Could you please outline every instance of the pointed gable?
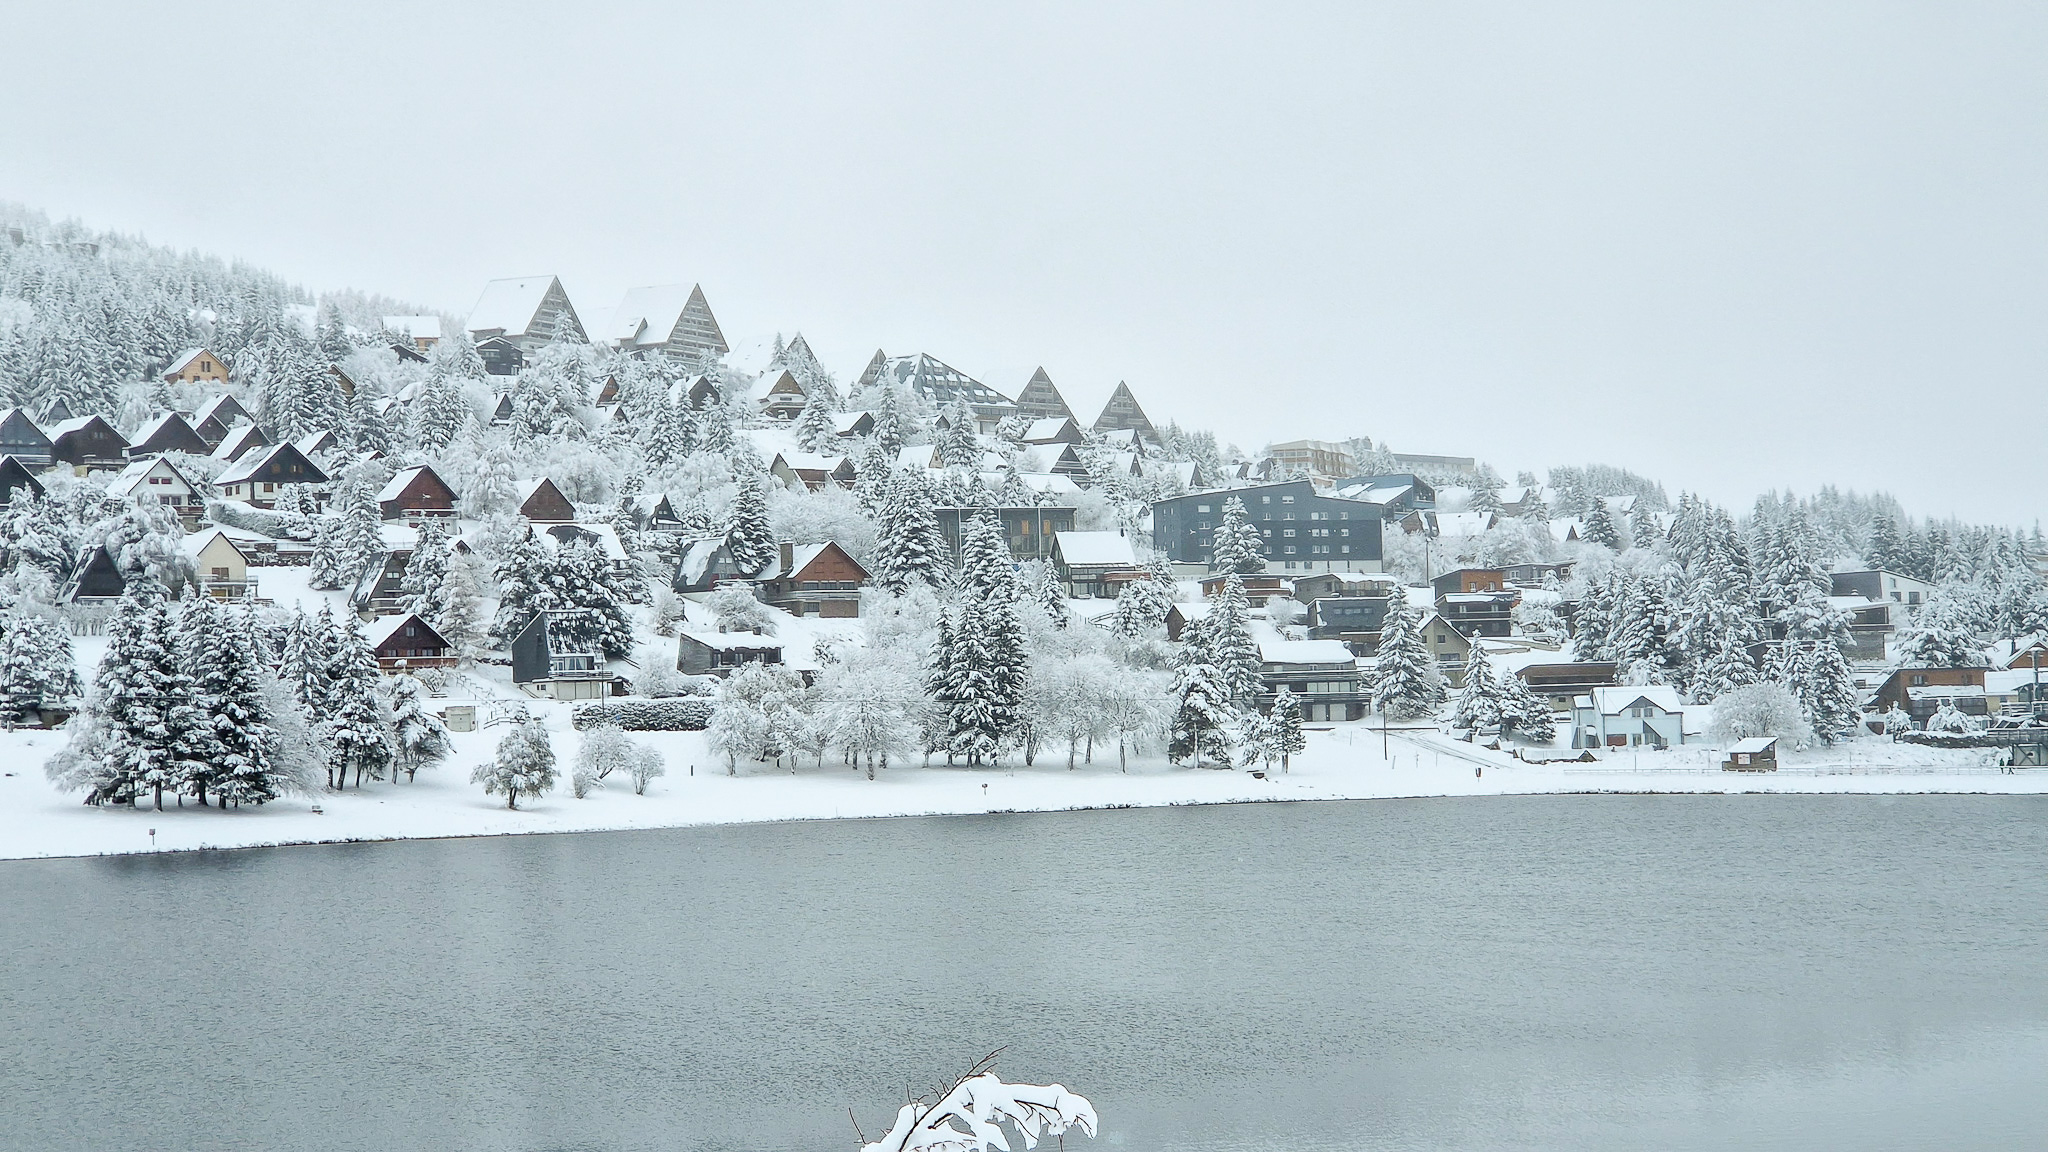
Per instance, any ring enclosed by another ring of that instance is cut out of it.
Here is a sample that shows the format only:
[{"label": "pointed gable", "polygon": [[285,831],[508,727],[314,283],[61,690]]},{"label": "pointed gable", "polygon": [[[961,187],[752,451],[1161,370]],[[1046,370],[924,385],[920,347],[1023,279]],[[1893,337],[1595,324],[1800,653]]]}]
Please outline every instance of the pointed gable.
[{"label": "pointed gable", "polygon": [[391,520],[414,516],[454,516],[456,507],[456,494],[429,465],[419,465],[398,471],[377,495],[381,519]]},{"label": "pointed gable", "polygon": [[1039,366],[1015,402],[1019,413],[1037,420],[1050,419],[1073,419],[1074,415],[1064,398],[1052,382],[1044,368]]},{"label": "pointed gable", "polygon": [[658,350],[679,359],[696,360],[707,352],[722,355],[731,351],[699,285],[654,285],[629,289],[603,331],[603,338],[623,351],[644,353]]},{"label": "pointed gable", "polygon": [[160,454],[171,450],[196,455],[208,455],[212,449],[178,413],[170,412],[160,416],[139,430],[134,440],[126,446],[126,453],[131,457]]},{"label": "pointed gable", "polygon": [[575,520],[575,511],[572,503],[549,478],[541,477],[521,485],[518,495],[520,501],[518,509],[520,515],[531,521],[539,523],[566,523]]},{"label": "pointed gable", "polygon": [[857,396],[881,380],[890,360],[884,351],[878,348],[864,368],[853,389]]},{"label": "pointed gable", "polygon": [[246,423],[232,427],[215,447],[212,456],[217,459],[229,462],[237,461],[252,450],[270,446],[271,440],[258,424]]},{"label": "pointed gable", "polygon": [[471,313],[466,326],[474,337],[507,337],[539,343],[552,339],[565,327],[577,341],[588,340],[585,332],[558,279],[553,276],[529,276],[490,281]]},{"label": "pointed gable", "polygon": [[9,408],[0,412],[0,455],[17,457],[24,461],[42,465],[49,463],[51,458],[51,439],[22,408]]},{"label": "pointed gable", "polygon": [[66,420],[51,429],[52,458],[77,467],[87,467],[112,463],[124,459],[127,446],[125,439],[102,416],[90,415]]},{"label": "pointed gable", "polygon": [[1137,431],[1149,439],[1157,440],[1156,431],[1130,389],[1127,383],[1120,381],[1092,427],[1095,432],[1118,430],[1128,430]]},{"label": "pointed gable", "polygon": [[39,498],[44,495],[44,489],[33,473],[19,459],[12,455],[0,456],[0,507],[11,506],[17,492],[25,492]]}]

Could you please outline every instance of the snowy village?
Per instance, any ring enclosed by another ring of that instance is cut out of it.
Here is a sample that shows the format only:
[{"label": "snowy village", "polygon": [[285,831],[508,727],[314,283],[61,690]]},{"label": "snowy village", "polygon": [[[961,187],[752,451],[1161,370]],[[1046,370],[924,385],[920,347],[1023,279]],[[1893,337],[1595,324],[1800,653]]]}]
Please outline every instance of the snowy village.
[{"label": "snowy village", "polygon": [[1048,373],[986,383],[921,350],[878,350],[833,372],[797,328],[730,345],[702,284],[636,287],[616,303],[577,301],[549,274],[490,280],[466,314],[436,313],[359,294],[310,295],[271,275],[16,211],[0,250],[0,508],[4,508],[6,787],[0,794],[6,855],[867,814],[1513,790],[2006,787],[2048,758],[2039,675],[2048,646],[2048,553],[2039,528],[1916,519],[1891,499],[1827,489],[1729,508],[1598,463],[1510,469],[1469,457],[1402,453],[1365,435],[1242,446],[1174,422],[1172,385],[1117,385],[1100,412],[1076,411]]}]

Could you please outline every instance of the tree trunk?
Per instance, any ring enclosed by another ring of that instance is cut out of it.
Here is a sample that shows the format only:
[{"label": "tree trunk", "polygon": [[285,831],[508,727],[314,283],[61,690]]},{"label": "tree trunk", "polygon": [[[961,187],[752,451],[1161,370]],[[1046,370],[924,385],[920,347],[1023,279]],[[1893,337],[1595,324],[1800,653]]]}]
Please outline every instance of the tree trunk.
[{"label": "tree trunk", "polygon": [[1084,763],[1092,764],[1092,756],[1094,736],[1092,732],[1087,735]]},{"label": "tree trunk", "polygon": [[508,787],[507,791],[508,799],[508,809],[516,810],[517,789],[513,787]]},{"label": "tree trunk", "polygon": [[1077,738],[1070,736],[1066,767],[1071,771],[1075,769],[1075,760],[1078,742]]},{"label": "tree trunk", "polygon": [[1119,763],[1121,772],[1127,773],[1128,769],[1127,764],[1127,758],[1126,741],[1120,736],[1118,741]]},{"label": "tree trunk", "polygon": [[156,810],[163,811],[162,798],[162,788],[160,784],[154,786],[154,801]]}]

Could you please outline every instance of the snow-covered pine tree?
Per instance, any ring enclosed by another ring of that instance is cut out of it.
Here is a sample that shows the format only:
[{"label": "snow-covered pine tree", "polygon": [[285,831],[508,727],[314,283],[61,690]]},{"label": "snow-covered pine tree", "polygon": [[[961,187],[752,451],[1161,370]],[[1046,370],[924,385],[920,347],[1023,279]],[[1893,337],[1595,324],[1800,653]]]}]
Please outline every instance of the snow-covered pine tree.
[{"label": "snow-covered pine tree", "polygon": [[1501,684],[1496,680],[1484,645],[1475,641],[1471,644],[1463,673],[1464,684],[1456,698],[1451,726],[1474,732],[1481,728],[1499,725],[1503,722],[1503,702]]},{"label": "snow-covered pine tree", "polygon": [[451,555],[446,534],[438,518],[428,518],[422,523],[407,562],[400,584],[405,610],[415,613],[430,624],[442,614],[446,603],[446,591]]},{"label": "snow-covered pine tree", "polygon": [[892,460],[899,454],[905,440],[905,429],[895,388],[886,382],[878,386],[872,410],[873,417],[873,436],[885,455]]},{"label": "snow-covered pine tree", "polygon": [[1897,523],[1891,516],[1885,515],[1875,518],[1864,553],[1864,562],[1872,568],[1896,573],[1902,569],[1902,542]]},{"label": "snow-covered pine tree", "polygon": [[578,540],[562,548],[554,558],[555,582],[568,606],[581,610],[580,618],[588,634],[572,638],[573,645],[602,651],[608,658],[630,656],[633,646],[632,624],[624,608],[625,596],[619,587],[610,562],[596,546],[588,541]]},{"label": "snow-covered pine tree", "polygon": [[814,388],[807,390],[805,404],[796,422],[795,431],[799,447],[806,452],[821,454],[834,454],[839,442],[837,434],[837,417],[826,395],[829,389]]},{"label": "snow-covered pine tree", "polygon": [[1250,519],[1241,498],[1232,496],[1225,499],[1221,519],[1212,536],[1211,568],[1220,572],[1255,573],[1265,570],[1264,539],[1258,528]]},{"label": "snow-covered pine tree", "polygon": [[536,797],[551,791],[556,781],[556,758],[546,729],[537,719],[522,714],[506,735],[501,738],[493,760],[477,767],[472,774],[472,783],[483,783],[486,795],[506,795],[508,809],[516,809],[520,797]]},{"label": "snow-covered pine tree", "polygon": [[452,742],[443,722],[431,709],[425,684],[411,674],[392,677],[389,683],[391,729],[396,772],[403,771],[408,782],[412,782],[418,769],[444,759],[452,750]]},{"label": "snow-covered pine tree", "polygon": [[1206,620],[1204,631],[1209,659],[1217,668],[1232,705],[1241,711],[1253,710],[1263,687],[1263,661],[1258,644],[1251,634],[1248,600],[1237,572],[1229,572]]},{"label": "snow-covered pine tree", "polygon": [[1175,706],[1168,730],[1168,760],[1176,764],[1189,759],[1192,767],[1202,767],[1205,758],[1225,767],[1231,763],[1231,734],[1240,716],[1231,703],[1231,693],[1221,670],[1214,661],[1205,621],[1193,623],[1183,632],[1183,643],[1171,691]]},{"label": "snow-covered pine tree", "polygon": [[1065,629],[1070,625],[1071,619],[1064,590],[1053,565],[1048,560],[1040,563],[1037,577],[1032,587],[1032,599],[1042,611],[1055,629]]},{"label": "snow-covered pine tree", "polygon": [[365,774],[380,780],[392,759],[388,719],[378,687],[380,677],[375,655],[352,614],[345,625],[333,632],[332,653],[328,666],[328,708],[321,714],[329,747],[335,787],[345,787],[347,772],[353,767],[359,789]]},{"label": "snow-covered pine tree", "polygon": [[109,632],[109,643],[95,679],[91,725],[103,741],[104,774],[88,793],[87,803],[134,803],[147,791],[160,811],[165,790],[175,790],[201,767],[205,746],[202,712],[193,702],[192,684],[180,667],[171,616],[161,585],[146,577],[129,583]]},{"label": "snow-covered pine tree", "polygon": [[1820,640],[1806,647],[1796,665],[1795,693],[1814,733],[1825,744],[1831,745],[1854,734],[1861,722],[1861,696],[1854,682],[1853,674],[1843,649],[1831,640]]},{"label": "snow-covered pine tree", "polygon": [[11,727],[24,721],[31,714],[53,708],[68,708],[82,692],[68,629],[36,613],[21,610],[6,620],[4,648],[0,648],[0,721]]},{"label": "snow-covered pine tree", "polygon": [[505,555],[497,571],[499,604],[489,635],[501,645],[508,644],[534,617],[543,611],[568,607],[555,580],[553,557],[534,532],[528,531]]},{"label": "snow-covered pine tree", "polygon": [[890,483],[889,497],[881,515],[874,561],[871,567],[877,587],[899,596],[914,587],[941,588],[950,573],[950,550],[933,514],[933,500],[929,485],[917,468],[898,471]]},{"label": "snow-covered pine tree", "polygon": [[723,458],[732,456],[737,446],[733,411],[722,402],[714,401],[699,413],[696,422],[697,450]]},{"label": "snow-covered pine tree", "polygon": [[385,554],[381,529],[381,518],[374,493],[362,479],[352,479],[343,485],[340,501],[341,513],[337,551],[340,564],[338,587],[351,588],[372,565],[381,563]]},{"label": "snow-covered pine tree", "polygon": [[947,414],[947,425],[937,441],[942,463],[949,468],[977,469],[981,458],[981,447],[976,433],[977,423],[974,415],[964,399],[957,399]]},{"label": "snow-covered pine tree", "polygon": [[205,714],[204,721],[211,735],[212,757],[204,776],[221,808],[258,805],[277,798],[289,784],[289,775],[278,762],[280,736],[272,720],[263,682],[271,673],[263,664],[253,605],[234,615],[204,598],[192,652],[194,692]]},{"label": "snow-covered pine tree", "polygon": [[1630,516],[1631,536],[1631,544],[1633,548],[1646,549],[1653,548],[1660,538],[1658,527],[1654,514],[1645,508],[1640,507]]},{"label": "snow-covered pine tree", "polygon": [[1446,697],[1446,688],[1421,634],[1419,613],[1409,604],[1405,588],[1396,586],[1382,626],[1373,691],[1375,709],[1391,719],[1414,719],[1433,715]]},{"label": "snow-covered pine tree", "polygon": [[1517,735],[1526,741],[1544,743],[1555,737],[1555,719],[1549,704],[1538,697],[1523,679],[1511,672],[1504,672],[1500,678],[1500,723],[1502,736]]},{"label": "snow-covered pine tree", "polygon": [[739,571],[750,575],[761,571],[776,559],[776,543],[770,525],[763,485],[764,477],[757,472],[742,468],[736,475],[737,491],[730,510],[725,535],[725,546],[732,561]]},{"label": "snow-covered pine tree", "polygon": [[1617,551],[1621,548],[1620,536],[1613,521],[1611,513],[1604,498],[1594,498],[1585,521],[1581,539],[1588,543],[1602,546]]},{"label": "snow-covered pine tree", "polygon": [[337,521],[323,517],[314,522],[313,546],[308,576],[308,587],[318,590],[334,590],[342,587],[347,565],[344,536]]},{"label": "snow-covered pine tree", "polygon": [[970,766],[994,761],[1002,734],[1002,720],[995,660],[988,649],[982,606],[967,598],[945,611],[930,663],[930,693],[940,714],[941,748],[950,763],[962,756]]},{"label": "snow-covered pine tree", "polygon": [[1289,772],[1292,755],[1305,750],[1306,741],[1302,726],[1302,716],[1299,698],[1284,684],[1276,694],[1270,717],[1278,750],[1282,771]]},{"label": "snow-covered pine tree", "polygon": [[443,587],[443,603],[439,614],[428,621],[464,660],[473,659],[480,651],[488,636],[485,601],[490,592],[492,578],[482,558],[472,553],[456,555],[450,562],[448,575]]}]

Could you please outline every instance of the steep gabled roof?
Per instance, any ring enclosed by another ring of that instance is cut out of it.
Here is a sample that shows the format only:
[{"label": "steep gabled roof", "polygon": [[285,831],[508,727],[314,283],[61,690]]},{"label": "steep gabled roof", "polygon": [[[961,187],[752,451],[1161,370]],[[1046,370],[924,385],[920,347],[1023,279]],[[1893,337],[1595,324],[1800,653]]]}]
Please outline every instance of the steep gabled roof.
[{"label": "steep gabled roof", "polygon": [[1101,432],[1112,430],[1136,430],[1153,439],[1157,439],[1157,433],[1127,384],[1121,380],[1092,426],[1093,431]]},{"label": "steep gabled roof", "polygon": [[193,490],[193,486],[183,474],[165,458],[159,456],[135,461],[130,464],[110,482],[106,490],[108,495],[119,497],[133,496],[143,485],[145,478],[152,474],[167,474],[183,484],[188,491]]},{"label": "steep gabled roof", "polygon": [[309,483],[325,483],[328,478],[325,472],[310,460],[291,443],[286,442],[269,446],[262,450],[247,453],[233,466],[215,480],[216,484],[223,487],[232,484],[246,482],[252,479],[260,469],[273,460],[289,456],[295,458],[310,475]]},{"label": "steep gabled roof", "polygon": [[[557,277],[546,275],[502,279],[489,282],[470,315],[466,328],[473,333],[500,333],[508,337],[534,336],[547,337],[554,333],[529,331],[550,294],[562,294],[565,307],[567,302]],[[573,319],[574,311],[571,306],[568,312]]]},{"label": "steep gabled roof", "polygon": [[253,420],[253,418],[232,394],[223,392],[215,395],[199,407],[195,412],[190,422],[196,427],[210,419],[218,417],[224,424],[237,417],[243,420]]},{"label": "steep gabled roof", "polygon": [[197,446],[196,454],[202,454],[206,451],[203,440],[183,417],[175,412],[166,412],[152,420],[141,428],[128,444],[130,450],[143,447],[162,440],[160,448],[193,451],[193,446]]},{"label": "steep gabled roof", "polygon": [[1050,379],[1044,368],[1039,366],[1017,398],[1015,403],[1021,413],[1038,418],[1074,418],[1074,414],[1061,394]]},{"label": "steep gabled roof", "polygon": [[174,357],[171,363],[159,376],[166,378],[176,375],[184,370],[195,360],[203,356],[219,362],[224,373],[227,364],[221,358],[204,347],[195,347],[183,350]]},{"label": "steep gabled roof", "polygon": [[979,381],[925,353],[891,358],[884,363],[880,376],[899,388],[905,389],[941,410],[964,398],[971,407],[1012,409],[1016,406],[1005,396]]},{"label": "steep gabled roof", "polygon": [[212,454],[215,458],[228,461],[234,461],[251,449],[268,446],[269,438],[259,425],[252,423],[234,425],[216,447]]},{"label": "steep gabled roof", "polygon": [[449,647],[448,642],[426,622],[414,613],[406,612],[377,618],[364,628],[366,641],[373,650],[380,647],[397,633],[402,626],[410,623],[422,630],[443,648]]},{"label": "steep gabled roof", "polygon": [[603,339],[626,351],[668,348],[678,351],[710,349],[722,354],[731,351],[699,285],[660,285],[629,289],[600,334]]}]

